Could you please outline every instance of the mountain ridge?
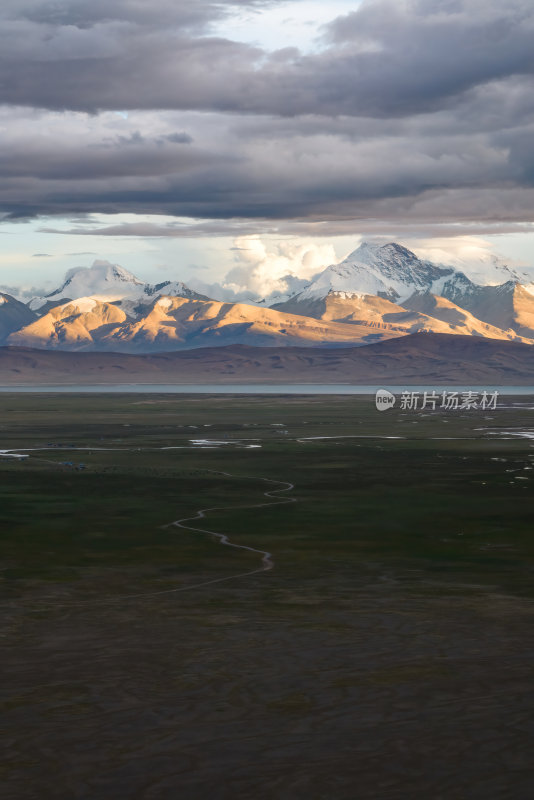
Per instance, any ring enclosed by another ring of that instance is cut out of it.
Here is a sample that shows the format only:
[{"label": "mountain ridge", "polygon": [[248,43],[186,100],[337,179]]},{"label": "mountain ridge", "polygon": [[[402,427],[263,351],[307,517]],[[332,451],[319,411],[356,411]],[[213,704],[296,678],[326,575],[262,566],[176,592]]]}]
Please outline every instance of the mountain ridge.
[{"label": "mountain ridge", "polygon": [[154,384],[279,384],[309,383],[405,386],[427,384],[429,388],[438,385],[485,385],[489,389],[504,385],[534,385],[534,348],[522,343],[447,334],[418,333],[362,347],[322,348],[313,349],[297,347],[280,348],[237,345],[161,353],[137,354],[53,351],[14,347],[0,347],[0,383],[5,386],[41,384],[50,385],[75,385],[131,383]]},{"label": "mountain ridge", "polygon": [[117,264],[102,260],[94,260],[92,267],[79,267],[68,270],[60,287],[45,295],[34,297],[28,303],[30,310],[45,312],[57,305],[84,297],[91,297],[107,302],[130,302],[129,308],[131,312],[136,304],[141,305],[159,296],[172,294],[199,299],[209,299],[189,288],[183,281],[164,281],[154,285],[140,280],[134,274]]},{"label": "mountain ridge", "polygon": [[196,292],[180,280],[148,284],[117,264],[98,260],[91,266],[69,269],[62,284],[52,292],[15,307],[15,298],[0,306],[0,342],[37,347],[106,351],[146,352],[240,343],[267,346],[305,345],[311,347],[355,345],[367,346],[373,342],[423,331],[534,343],[534,286],[510,279],[511,271],[506,265],[494,266],[494,274],[503,274],[508,280],[496,285],[479,285],[455,268],[423,260],[399,243],[375,244],[364,242],[344,260],[327,267],[304,288],[285,301],[268,306],[211,299]]}]

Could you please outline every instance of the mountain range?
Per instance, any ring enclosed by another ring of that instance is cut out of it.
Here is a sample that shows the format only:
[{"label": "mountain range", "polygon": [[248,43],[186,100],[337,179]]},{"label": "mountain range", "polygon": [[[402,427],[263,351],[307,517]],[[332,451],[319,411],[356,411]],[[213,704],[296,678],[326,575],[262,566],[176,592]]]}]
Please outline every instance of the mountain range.
[{"label": "mountain range", "polygon": [[143,282],[122,267],[102,261],[69,271],[60,287],[45,296],[35,297],[26,303],[10,295],[0,293],[0,344],[17,347],[74,351],[102,351],[132,353],[150,353],[219,346],[242,345],[285,347],[332,347],[363,346],[416,333],[454,334],[534,344],[534,284],[527,275],[518,275],[505,266],[494,265],[492,280],[501,275],[503,282],[487,285],[475,282],[456,268],[423,260],[403,246],[394,242],[383,245],[364,243],[340,263],[329,266],[300,291],[268,308],[260,304],[223,302],[198,293],[179,280],[154,285]]},{"label": "mountain range", "polygon": [[417,333],[361,347],[326,348],[292,347],[259,347],[235,345],[160,353],[131,354],[111,352],[74,352],[7,347],[0,347],[0,386],[45,385],[164,384],[319,384],[410,385],[423,383],[430,387],[440,384],[495,387],[507,385],[532,385],[534,373],[534,348],[523,343],[449,334]]}]

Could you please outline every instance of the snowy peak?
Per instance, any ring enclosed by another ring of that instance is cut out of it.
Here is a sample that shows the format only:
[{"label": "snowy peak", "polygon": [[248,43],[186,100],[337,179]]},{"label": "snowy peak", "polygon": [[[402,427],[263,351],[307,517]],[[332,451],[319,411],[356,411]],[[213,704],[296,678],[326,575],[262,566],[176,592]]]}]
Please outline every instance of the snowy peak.
[{"label": "snowy peak", "polygon": [[534,268],[529,266],[519,265],[511,266],[506,259],[496,254],[492,253],[485,257],[481,257],[478,262],[466,262],[459,259],[456,260],[456,268],[462,270],[476,284],[485,286],[498,285],[512,281],[523,285],[532,286],[534,279]]},{"label": "snowy peak", "polygon": [[303,300],[323,298],[330,292],[341,292],[356,295],[372,294],[396,302],[401,302],[415,291],[430,290],[437,281],[453,274],[453,269],[438,266],[428,261],[421,260],[412,252],[403,246],[393,242],[381,245],[364,242],[340,264],[330,266],[313,281],[298,297]]},{"label": "snowy peak", "polygon": [[[405,247],[393,242],[381,245],[365,242],[342,262],[328,267],[302,291],[286,302],[276,305],[277,310],[313,316],[320,319],[327,318],[335,308],[335,319],[360,318],[362,299],[381,298],[409,309],[416,303],[415,310],[423,312],[421,296],[431,308],[430,296],[438,296],[462,309],[482,324],[477,327],[472,320],[468,323],[477,334],[494,335],[497,329],[532,339],[534,330],[534,286],[533,282],[519,283],[515,274],[507,265],[500,262],[492,264],[491,283],[480,284],[457,268],[440,265],[419,258]],[[528,279],[533,271],[521,273]],[[390,314],[383,319],[389,320]]]},{"label": "snowy peak", "polygon": [[496,285],[477,285],[460,273],[454,280],[446,281],[439,294],[466,310],[481,320],[503,329],[514,329],[518,334],[532,336],[534,329],[534,297],[530,288],[512,280]]},{"label": "snowy peak", "polygon": [[[180,280],[148,284],[117,264],[96,260],[91,267],[71,268],[59,288],[45,296],[34,298],[28,306],[0,292],[0,340],[9,344],[70,349],[125,349],[129,351],[163,350],[229,343],[325,346],[353,343],[364,344],[386,337],[401,336],[421,330],[520,340],[534,343],[534,282],[517,279],[517,275],[505,264],[495,262],[490,280],[481,281],[463,265],[447,266],[419,258],[415,253],[395,242],[380,244],[365,242],[340,263],[330,265],[306,283],[293,275],[286,296],[280,296],[274,307],[211,300],[192,290]],[[520,273],[529,279],[534,271]]]},{"label": "snowy peak", "polygon": [[181,281],[166,281],[153,286],[145,285],[145,293],[148,297],[169,296],[174,296],[183,297],[189,299],[195,299],[208,300],[209,298],[194,291]]},{"label": "snowy peak", "polygon": [[83,282],[91,284],[103,284],[130,283],[135,285],[142,286],[143,282],[138,279],[131,273],[119,265],[102,260],[94,260],[92,267],[84,267],[74,268],[68,271],[62,289],[74,284]]},{"label": "snowy peak", "polygon": [[382,245],[373,245],[365,242],[345,260],[359,262],[379,271],[381,275],[390,280],[397,280],[402,279],[406,284],[415,283],[426,285],[443,276],[452,274],[452,268],[445,268],[437,266],[431,262],[421,260],[411,251],[399,244],[392,242]]},{"label": "snowy peak", "polygon": [[407,265],[416,264],[420,261],[415,254],[403,246],[394,242],[391,242],[384,245],[373,244],[368,242],[363,242],[360,246],[348,256],[347,261],[358,261],[362,263],[371,265],[382,264],[385,275],[393,269]]},{"label": "snowy peak", "polygon": [[82,267],[70,269],[66,274],[64,281],[60,287],[47,295],[40,297],[33,298],[28,305],[33,310],[40,310],[45,306],[49,307],[53,304],[59,304],[64,301],[72,300],[82,297],[97,297],[106,301],[111,301],[128,297],[135,297],[143,292],[145,284],[121,266],[105,261],[96,260],[91,267]]},{"label": "snowy peak", "polygon": [[47,295],[47,299],[52,299],[58,295],[70,295],[74,298],[99,294],[103,292],[128,291],[132,289],[136,292],[145,285],[131,273],[120,266],[106,261],[97,261],[89,268],[83,267],[71,269],[67,272],[63,285],[52,293]]},{"label": "snowy peak", "polygon": [[125,306],[132,312],[136,305],[149,303],[157,297],[163,295],[177,295],[191,298],[206,299],[191,290],[181,281],[166,281],[154,286],[140,280],[130,272],[119,265],[104,261],[96,260],[91,267],[80,267],[69,270],[61,286],[46,296],[33,298],[28,305],[32,310],[45,313],[54,306],[82,298],[92,298],[101,302],[114,303]]}]

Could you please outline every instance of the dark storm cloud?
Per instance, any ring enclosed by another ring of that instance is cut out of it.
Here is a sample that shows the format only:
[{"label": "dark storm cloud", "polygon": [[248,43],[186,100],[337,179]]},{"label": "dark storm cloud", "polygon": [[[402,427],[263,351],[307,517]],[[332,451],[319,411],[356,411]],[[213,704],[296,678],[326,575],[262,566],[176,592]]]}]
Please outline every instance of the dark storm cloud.
[{"label": "dark storm cloud", "polygon": [[271,5],[277,0],[193,0],[152,0],[148,2],[137,0],[64,0],[58,3],[51,0],[2,0],[2,15],[7,20],[25,20],[36,23],[60,27],[71,26],[82,29],[90,28],[99,23],[117,22],[142,25],[147,28],[158,28],[172,26],[199,31],[205,30],[214,21],[226,17],[235,8],[259,8]]},{"label": "dark storm cloud", "polygon": [[[12,111],[10,134],[3,132],[0,114],[0,209],[13,217],[125,212],[215,219],[246,218],[259,220],[293,218],[328,220],[375,217],[386,213],[392,218],[413,219],[414,208],[423,219],[470,219],[527,220],[532,218],[532,199],[528,191],[532,149],[529,144],[530,124],[502,131],[454,130],[450,115],[442,114],[438,126],[431,115],[393,125],[390,121],[341,118],[327,126],[323,117],[288,120],[267,119],[262,130],[254,120],[222,115],[189,115],[185,121],[191,133],[174,142],[175,115],[137,114],[133,130],[127,130],[130,123],[110,113],[93,118],[89,127],[82,115],[46,114],[37,120],[22,111],[17,119]],[[29,121],[46,131],[34,137]],[[506,207],[498,206],[507,192]],[[469,195],[468,205],[459,201]]]},{"label": "dark storm cloud", "polygon": [[164,142],[166,141],[177,144],[190,144],[193,142],[193,138],[188,134],[184,132],[179,133],[174,133],[163,136],[159,141]]},{"label": "dark storm cloud", "polygon": [[[214,156],[202,151],[191,152],[187,149],[173,147],[174,138],[169,146],[165,146],[166,137],[159,137],[155,140],[147,139],[136,133],[128,137],[119,137],[115,140],[106,140],[81,146],[79,142],[65,140],[59,148],[57,139],[53,138],[40,142],[32,141],[13,142],[7,151],[0,152],[0,176],[7,182],[12,181],[32,180],[43,184],[47,181],[78,181],[102,179],[106,180],[177,175],[186,169],[189,174],[200,166],[204,169],[213,162]],[[187,143],[192,141],[191,137],[187,137]]]},{"label": "dark storm cloud", "polygon": [[369,113],[386,114],[403,114],[435,109],[475,87],[506,79],[510,76],[533,75],[534,61],[532,57],[532,38],[534,31],[534,7],[531,0],[510,0],[506,3],[489,0],[374,0],[363,4],[359,10],[335,21],[329,26],[327,38],[353,66],[358,98]]},{"label": "dark storm cloud", "polygon": [[[269,227],[274,219],[301,219],[303,224],[343,224],[351,218],[453,223],[459,220],[507,223],[534,219],[534,124],[533,59],[534,4],[529,0],[369,0],[325,28],[322,48],[306,55],[291,47],[271,53],[214,33],[216,24],[239,8],[254,11],[277,3],[140,0],[4,0],[0,10],[0,201],[0,213],[17,220],[33,216],[124,212],[202,218],[209,220],[256,220]],[[124,230],[111,225],[109,235],[124,235]]]},{"label": "dark storm cloud", "polygon": [[534,7],[531,0],[461,0],[441,3],[431,0],[371,0],[329,26],[325,36],[325,49],[305,56],[292,47],[271,55],[249,45],[207,35],[210,23],[237,6],[260,7],[267,3],[197,3],[156,0],[144,4],[127,0],[71,0],[62,4],[12,0],[0,10],[0,78],[3,102],[55,109],[190,109],[290,115],[306,113],[388,116],[401,116],[441,107],[476,87],[515,76],[533,75]]},{"label": "dark storm cloud", "polygon": [[[329,221],[291,220],[276,221],[262,220],[261,230],[264,235],[287,237],[326,237],[362,234],[367,236],[385,234],[389,237],[414,237],[422,235],[429,237],[456,237],[460,235],[470,235],[516,233],[533,233],[534,227],[533,223],[508,222],[479,224],[420,222],[395,222],[364,219],[359,222],[352,219]],[[59,228],[43,227],[40,232],[52,234],[86,236],[149,238],[190,238],[253,235],[258,234],[258,220],[210,220],[199,223],[162,223],[144,222],[122,223],[115,225],[94,225],[90,227]],[[69,255],[97,255],[94,253],[70,253]],[[194,266],[200,270],[208,267]]]}]

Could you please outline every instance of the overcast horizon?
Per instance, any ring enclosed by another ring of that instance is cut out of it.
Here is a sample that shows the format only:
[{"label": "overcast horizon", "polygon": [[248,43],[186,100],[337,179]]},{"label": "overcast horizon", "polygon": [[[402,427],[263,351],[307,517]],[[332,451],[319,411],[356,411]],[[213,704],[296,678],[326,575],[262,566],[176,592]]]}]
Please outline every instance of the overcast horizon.
[{"label": "overcast horizon", "polygon": [[0,11],[2,102],[0,109],[0,286],[53,288],[70,268],[105,258],[153,282],[178,278],[208,285],[229,281],[244,290],[268,291],[285,271],[305,278],[345,256],[364,239],[400,241],[421,256],[444,263],[476,265],[499,253],[513,264],[534,266],[534,95],[532,91],[534,8],[527,0],[513,0],[505,7],[493,0],[330,2],[260,0],[229,2],[155,0],[145,6],[131,0],[67,0],[58,6],[42,0],[5,0]]}]

